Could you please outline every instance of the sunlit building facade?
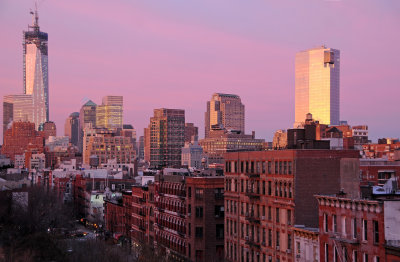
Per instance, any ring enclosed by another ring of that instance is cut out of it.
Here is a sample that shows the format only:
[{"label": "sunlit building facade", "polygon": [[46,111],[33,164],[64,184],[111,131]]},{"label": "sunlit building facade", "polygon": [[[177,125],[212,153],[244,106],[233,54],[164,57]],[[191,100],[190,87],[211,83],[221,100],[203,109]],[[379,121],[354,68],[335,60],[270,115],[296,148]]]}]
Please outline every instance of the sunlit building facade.
[{"label": "sunlit building facade", "polygon": [[181,157],[182,147],[184,146],[185,132],[185,111],[180,109],[170,109],[163,108],[159,109],[154,109],[154,116],[150,118],[150,123],[147,130],[145,130],[145,138],[146,142],[145,149],[145,157],[150,157],[150,165],[155,168],[168,167],[175,167],[181,165]]},{"label": "sunlit building facade", "polygon": [[49,120],[49,94],[48,71],[48,34],[40,31],[38,20],[38,14],[35,10],[34,17],[34,21],[32,26],[29,26],[29,30],[23,32],[24,41],[23,44],[23,72],[24,94],[32,95],[32,102],[33,108],[32,120],[35,124],[37,130],[41,124]]},{"label": "sunlit building facade", "polygon": [[11,123],[14,121],[27,121],[32,122],[32,95],[27,95],[22,94],[20,95],[8,95],[4,96],[3,101],[3,135],[7,129],[11,127]]},{"label": "sunlit building facade", "polygon": [[79,148],[82,153],[83,144],[84,128],[87,127],[92,128],[96,127],[96,108],[97,106],[93,101],[89,100],[81,107],[79,115]]},{"label": "sunlit building facade", "polygon": [[237,130],[241,131],[241,133],[245,134],[245,109],[243,105],[239,96],[233,94],[229,94],[213,93],[211,100],[207,102],[207,111],[205,114],[205,138],[209,137],[211,130],[216,129]]},{"label": "sunlit building facade", "polygon": [[135,158],[135,154],[134,145],[129,137],[124,137],[117,134],[116,130],[101,129],[95,128],[84,128],[83,147],[83,164],[89,164],[90,157],[94,155],[98,157],[99,161],[99,164],[106,164],[110,160],[116,160],[116,163],[121,164],[132,164]]},{"label": "sunlit building facade", "polygon": [[105,96],[102,101],[102,105],[97,106],[96,111],[96,126],[100,128],[123,128],[123,96]]},{"label": "sunlit building facade", "polygon": [[317,121],[322,124],[335,125],[339,125],[340,113],[340,50],[329,48],[323,46],[300,52],[296,54],[295,69],[295,122],[294,126],[297,127],[303,122],[307,113],[311,113]]}]

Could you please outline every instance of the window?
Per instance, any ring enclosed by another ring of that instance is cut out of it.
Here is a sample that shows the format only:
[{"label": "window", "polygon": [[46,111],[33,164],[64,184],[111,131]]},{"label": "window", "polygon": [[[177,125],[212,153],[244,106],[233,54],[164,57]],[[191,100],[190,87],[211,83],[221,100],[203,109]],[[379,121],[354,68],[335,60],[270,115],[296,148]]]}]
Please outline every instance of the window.
[{"label": "window", "polygon": [[344,216],[341,217],[342,222],[341,223],[341,228],[342,234],[345,238],[346,234],[346,217]]},{"label": "window", "polygon": [[287,241],[288,241],[287,244],[287,249],[291,250],[292,248],[292,235],[290,234],[288,234]]},{"label": "window", "polygon": [[276,246],[277,248],[280,247],[280,232],[278,231],[276,231]]},{"label": "window", "polygon": [[377,244],[379,243],[379,225],[378,221],[373,220],[375,221],[373,221],[374,237],[374,243]]},{"label": "window", "polygon": [[325,212],[323,215],[323,224],[324,222],[323,227],[325,232],[328,232],[328,216]]},{"label": "window", "polygon": [[288,209],[287,212],[287,224],[290,225],[292,224],[292,219],[291,210]]},{"label": "window", "polygon": [[215,199],[223,199],[224,191],[224,189],[222,188],[216,188],[215,191]]},{"label": "window", "polygon": [[337,232],[337,216],[335,215],[332,216],[332,221],[333,231],[336,232]]},{"label": "window", "polygon": [[217,205],[215,207],[215,217],[218,218],[224,217],[224,207],[225,206]]},{"label": "window", "polygon": [[325,257],[324,255],[325,259],[325,262],[329,262],[329,247],[327,243],[325,243],[324,247],[325,253]]},{"label": "window", "polygon": [[268,246],[271,247],[272,247],[272,231],[270,228],[268,231]]},{"label": "window", "polygon": [[280,212],[279,208],[276,208],[276,222],[279,223],[280,221],[279,212]]},{"label": "window", "polygon": [[196,209],[196,217],[199,218],[203,217],[203,207],[198,207],[194,208]]},{"label": "window", "polygon": [[356,250],[353,250],[353,261],[356,261],[354,262],[358,261],[358,254]]},{"label": "window", "polygon": [[265,181],[262,181],[262,194],[265,195],[266,191],[265,185],[266,187]]},{"label": "window", "polygon": [[356,239],[357,237],[357,220],[355,217],[352,221],[352,235],[353,239]]},{"label": "window", "polygon": [[224,225],[222,224],[217,224],[216,227],[216,238],[219,239],[223,239],[224,237]]},{"label": "window", "polygon": [[268,220],[272,220],[272,209],[270,205],[268,208]]},{"label": "window", "polygon": [[188,187],[188,197],[191,198],[191,187]]},{"label": "window", "polygon": [[196,227],[195,230],[195,234],[196,238],[202,238],[203,236],[203,227]]},{"label": "window", "polygon": [[380,258],[377,256],[375,256],[374,261],[375,262],[380,262]]},{"label": "window", "polygon": [[268,174],[271,174],[272,172],[272,162],[270,161],[268,161]]},{"label": "window", "polygon": [[348,260],[348,255],[347,248],[345,247],[343,247],[343,261],[341,262],[347,262]]},{"label": "window", "polygon": [[203,197],[203,193],[204,193],[203,189],[195,189],[195,195],[196,199],[202,199]]},{"label": "window", "polygon": [[268,195],[270,195],[271,197],[272,193],[272,185],[271,181],[268,181]]},{"label": "window", "polygon": [[368,224],[367,220],[363,220],[363,240],[366,241],[368,240]]},{"label": "window", "polygon": [[368,254],[366,253],[364,253],[363,258],[363,262],[368,262]]},{"label": "window", "polygon": [[296,242],[296,254],[300,255],[301,253],[301,246],[300,242]]},{"label": "window", "polygon": [[338,262],[338,253],[337,248],[338,247],[334,246],[334,259],[333,257],[334,262]]}]

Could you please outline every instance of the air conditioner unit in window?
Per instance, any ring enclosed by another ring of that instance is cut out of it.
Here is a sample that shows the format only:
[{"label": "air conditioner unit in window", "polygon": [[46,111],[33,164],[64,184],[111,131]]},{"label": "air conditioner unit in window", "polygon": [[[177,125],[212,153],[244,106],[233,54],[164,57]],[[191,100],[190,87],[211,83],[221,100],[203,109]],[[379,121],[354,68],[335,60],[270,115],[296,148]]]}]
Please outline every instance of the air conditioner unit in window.
[{"label": "air conditioner unit in window", "polygon": [[265,216],[261,216],[261,220],[265,220]]},{"label": "air conditioner unit in window", "polygon": [[290,254],[292,252],[291,249],[287,249],[286,252],[286,253]]},{"label": "air conditioner unit in window", "polygon": [[276,246],[276,250],[280,250],[280,246]]}]

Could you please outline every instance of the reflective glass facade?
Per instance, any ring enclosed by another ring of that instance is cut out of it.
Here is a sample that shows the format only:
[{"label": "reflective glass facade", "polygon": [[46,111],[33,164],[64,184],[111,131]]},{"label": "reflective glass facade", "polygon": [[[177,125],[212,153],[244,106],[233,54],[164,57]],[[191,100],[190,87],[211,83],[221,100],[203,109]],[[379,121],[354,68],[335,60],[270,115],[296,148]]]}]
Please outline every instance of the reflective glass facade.
[{"label": "reflective glass facade", "polygon": [[33,118],[32,109],[32,95],[8,95],[4,96],[3,103],[3,135],[7,129],[11,127],[11,123],[14,121],[21,121],[28,122],[26,121],[32,122],[32,116]]},{"label": "reflective glass facade", "polygon": [[314,119],[319,121],[322,124],[339,125],[340,113],[340,51],[332,48],[321,47],[300,52],[296,54],[295,82],[295,128],[304,122],[307,113],[311,113]]},{"label": "reflective glass facade", "polygon": [[34,25],[29,27],[31,30],[23,32],[24,39],[23,46],[24,92],[26,94],[32,95],[33,105],[33,111],[32,120],[37,128],[43,123],[49,121],[49,95],[48,72],[48,34],[40,31],[38,23],[38,16],[35,12],[35,18]]}]

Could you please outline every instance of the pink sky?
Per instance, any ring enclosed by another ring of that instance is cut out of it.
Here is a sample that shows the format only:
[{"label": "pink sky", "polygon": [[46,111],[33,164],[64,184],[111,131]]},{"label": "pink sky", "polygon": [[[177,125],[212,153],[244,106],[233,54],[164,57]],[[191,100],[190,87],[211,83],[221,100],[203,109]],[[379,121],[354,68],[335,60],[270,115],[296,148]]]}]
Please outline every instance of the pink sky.
[{"label": "pink sky", "polygon": [[[353,125],[369,124],[371,138],[400,136],[400,128],[398,99],[399,95],[400,50],[397,46],[400,41],[400,1],[359,0],[327,1],[318,0],[280,1],[255,0],[251,1],[233,0],[226,1],[204,0],[200,1],[156,0],[136,1],[130,0],[108,1],[90,0],[50,1],[40,1],[39,9],[41,30],[49,34],[50,119],[56,122],[59,136],[64,134],[64,121],[69,114],[78,110],[87,98],[99,103],[104,95],[124,95],[124,122],[133,124],[141,135],[154,109],[162,107],[186,109],[186,122],[194,122],[204,134],[204,114],[206,103],[214,92],[239,94],[246,107],[246,131],[256,130],[256,137],[271,139],[275,130],[291,127],[294,120],[294,57],[296,52],[323,44],[341,50],[341,118]],[[1,0],[0,5],[1,54],[0,65],[0,96],[22,92],[22,32],[32,20],[28,10],[33,6],[33,0]]]}]

